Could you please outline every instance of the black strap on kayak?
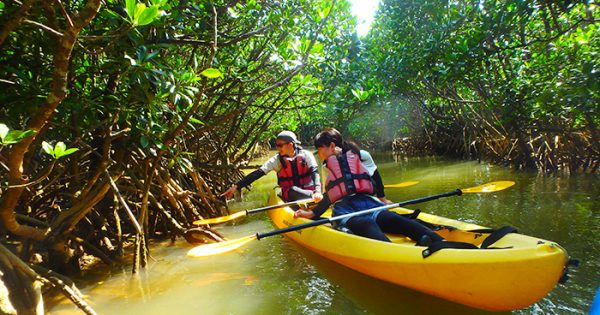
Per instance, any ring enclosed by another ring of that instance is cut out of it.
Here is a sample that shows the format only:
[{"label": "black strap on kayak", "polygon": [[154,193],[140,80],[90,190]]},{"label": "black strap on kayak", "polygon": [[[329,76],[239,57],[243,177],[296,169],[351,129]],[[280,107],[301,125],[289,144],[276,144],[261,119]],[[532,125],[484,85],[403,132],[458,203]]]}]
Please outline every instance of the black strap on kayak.
[{"label": "black strap on kayak", "polygon": [[489,233],[491,230],[491,233],[482,243],[480,247],[470,243],[462,242],[443,241],[437,242],[432,244],[422,252],[423,258],[427,258],[439,250],[452,248],[453,249],[501,249],[512,248],[508,247],[501,248],[489,247],[506,235],[518,231],[513,227],[505,226],[501,228],[496,230],[488,229],[472,230],[467,232],[484,233]]},{"label": "black strap on kayak", "polygon": [[451,248],[456,249],[479,249],[477,246],[470,243],[463,242],[441,241],[440,242],[436,242],[430,245],[429,247],[422,251],[422,255],[424,259],[428,257],[439,250]]},{"label": "black strap on kayak", "polygon": [[517,229],[513,227],[509,226],[505,226],[492,232],[482,243],[480,248],[485,249],[487,249],[493,244],[509,233],[513,233],[517,232]]}]

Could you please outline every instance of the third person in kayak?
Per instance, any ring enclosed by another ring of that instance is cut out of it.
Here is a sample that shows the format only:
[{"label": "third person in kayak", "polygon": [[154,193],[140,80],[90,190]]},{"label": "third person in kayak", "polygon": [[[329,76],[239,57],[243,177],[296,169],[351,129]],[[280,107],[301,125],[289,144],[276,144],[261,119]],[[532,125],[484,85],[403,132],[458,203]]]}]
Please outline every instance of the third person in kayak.
[{"label": "third person in kayak", "polygon": [[[314,142],[319,157],[324,163],[329,171],[326,180],[326,191],[322,200],[311,210],[296,210],[294,217],[316,218],[323,214],[333,203],[333,217],[382,206],[384,204],[374,197],[375,191],[371,177],[360,161],[360,149],[355,145],[344,141],[342,136],[336,129],[326,128],[316,136]],[[347,218],[335,222],[336,228],[343,230],[347,229],[356,235],[383,241],[390,242],[389,238],[384,233],[403,234],[416,241],[418,245],[427,245],[444,239],[427,227],[415,221],[388,210],[381,210],[376,212]]]}]

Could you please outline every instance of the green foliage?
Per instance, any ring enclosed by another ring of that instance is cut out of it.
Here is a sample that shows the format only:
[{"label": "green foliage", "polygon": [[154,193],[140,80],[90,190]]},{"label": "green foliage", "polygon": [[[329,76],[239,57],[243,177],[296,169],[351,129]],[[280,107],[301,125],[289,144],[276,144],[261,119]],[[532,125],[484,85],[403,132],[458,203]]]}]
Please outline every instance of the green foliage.
[{"label": "green foliage", "polygon": [[60,141],[56,143],[54,147],[52,145],[45,141],[42,142],[42,147],[44,151],[45,152],[56,160],[62,157],[72,154],[79,150],[76,148],[66,148],[66,144]]},{"label": "green foliage", "polygon": [[27,130],[23,131],[19,130],[11,130],[4,124],[0,123],[0,145],[2,146],[14,144],[19,142],[26,138],[31,136],[35,134],[35,131],[31,130]]},{"label": "green foliage", "polygon": [[159,14],[163,14],[165,13],[158,8],[166,4],[167,0],[159,0],[154,3],[148,8],[145,3],[136,3],[136,0],[126,0],[126,11],[129,18],[129,22],[134,26],[142,26],[147,25],[153,22]]},{"label": "green foliage", "polygon": [[[382,1],[373,29],[366,38],[359,39],[354,32],[356,19],[351,15],[348,1],[326,1],[238,2],[109,0],[84,30],[71,56],[68,95],[58,108],[52,122],[54,126],[45,137],[56,140],[78,137],[91,142],[101,131],[130,129],[126,141],[152,154],[164,149],[174,156],[180,147],[164,144],[169,140],[182,144],[198,137],[216,147],[224,147],[232,161],[282,129],[296,130],[303,139],[309,139],[323,127],[336,127],[351,138],[379,142],[417,130],[415,121],[429,130],[460,128],[472,122],[483,121],[499,130],[542,129],[557,125],[574,130],[583,130],[592,124],[598,125],[599,83],[598,8],[581,2],[570,3],[550,2],[544,6],[522,1]],[[52,90],[53,62],[56,40],[34,25],[24,24],[14,30],[4,44],[0,59],[0,76],[8,81],[0,98],[0,120],[24,130],[28,120],[45,101]],[[54,20],[36,6],[29,19],[49,24]]]},{"label": "green foliage", "polygon": [[208,78],[213,79],[218,78],[222,76],[222,73],[217,69],[211,68],[209,68],[201,72],[201,76],[202,75]]},{"label": "green foliage", "polygon": [[[71,55],[67,96],[57,108],[51,122],[53,126],[44,137],[48,139],[76,138],[91,145],[109,129],[115,132],[128,129],[123,145],[138,147],[151,156],[162,150],[173,157],[181,150],[197,154],[205,151],[195,147],[223,148],[222,154],[208,154],[204,163],[226,164],[243,156],[259,142],[271,139],[273,134],[284,128],[294,130],[326,118],[317,111],[310,111],[323,103],[323,91],[332,87],[349,65],[339,61],[348,55],[348,48],[353,39],[353,23],[347,1],[322,1],[318,0],[273,2],[251,1],[238,2],[222,1],[173,1],[110,0],[105,2],[96,16],[82,32]],[[52,88],[56,38],[31,24],[18,26],[6,41],[0,54],[0,76],[10,81],[0,99],[0,119],[13,126],[26,126],[28,120],[44,103]],[[37,7],[27,17],[62,32],[65,25],[52,25],[53,18],[62,19]],[[350,96],[351,90],[370,91],[370,86],[347,85],[344,89]],[[164,145],[171,140],[177,145]],[[352,104],[358,106],[359,100],[354,100]],[[339,107],[346,114],[345,105]]]},{"label": "green foliage", "polygon": [[439,116],[429,117],[431,123],[438,125],[485,119],[491,123],[514,131],[529,127],[547,129],[559,126],[566,128],[580,128],[598,123],[600,68],[598,56],[600,45],[596,22],[600,14],[597,7],[581,2],[574,2],[565,6],[558,2],[550,2],[541,7],[533,2],[504,1],[468,1],[456,2],[434,1],[383,1],[368,43],[370,56],[374,62],[374,74],[382,81],[393,83],[387,86],[389,93],[410,95]]}]

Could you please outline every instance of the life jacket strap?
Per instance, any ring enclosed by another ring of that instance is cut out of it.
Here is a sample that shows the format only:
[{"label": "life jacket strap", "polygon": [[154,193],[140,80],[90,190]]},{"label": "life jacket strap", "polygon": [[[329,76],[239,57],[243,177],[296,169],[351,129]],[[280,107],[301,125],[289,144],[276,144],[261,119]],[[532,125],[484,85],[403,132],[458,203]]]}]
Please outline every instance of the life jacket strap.
[{"label": "life jacket strap", "polygon": [[[326,185],[326,189],[328,190],[346,181],[346,178],[344,177],[340,177],[328,183],[328,185]],[[354,179],[371,179],[371,178],[368,174],[364,173],[365,174],[352,174],[351,178]]]},{"label": "life jacket strap", "polygon": [[[296,179],[292,176],[288,176],[290,177],[278,177],[278,181],[283,181],[292,180]],[[307,174],[302,174],[297,176],[297,178],[311,177],[310,176],[312,175],[309,173],[305,173]]]},{"label": "life jacket strap", "polygon": [[[282,186],[282,182],[291,181],[294,186],[303,187],[302,180],[312,176],[310,170],[300,174],[300,170],[298,168],[298,162],[304,167],[308,166],[305,157],[301,153],[300,149],[296,148],[296,155],[289,163],[291,170],[291,175],[289,171],[287,176],[281,176],[281,170],[277,174],[278,185]],[[288,169],[288,164],[284,158],[279,153],[278,156],[281,165],[281,169],[284,170]]]}]

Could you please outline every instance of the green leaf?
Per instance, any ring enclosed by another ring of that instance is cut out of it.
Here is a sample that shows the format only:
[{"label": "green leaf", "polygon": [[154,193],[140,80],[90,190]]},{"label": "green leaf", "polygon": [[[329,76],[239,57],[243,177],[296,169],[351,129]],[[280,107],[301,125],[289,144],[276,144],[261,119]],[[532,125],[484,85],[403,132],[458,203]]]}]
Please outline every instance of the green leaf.
[{"label": "green leaf", "polygon": [[48,142],[44,141],[42,143],[42,147],[44,151],[48,154],[53,157],[55,157],[54,153],[54,149],[53,148]]},{"label": "green leaf", "polygon": [[129,60],[131,65],[134,66],[138,65],[137,64],[137,61],[133,58],[129,56],[126,54],[125,53],[124,58]]},{"label": "green leaf", "polygon": [[9,131],[9,128],[4,124],[0,124],[0,140],[4,140],[4,139],[7,135]]},{"label": "green leaf", "polygon": [[136,0],[126,0],[126,10],[129,17],[132,23],[134,18],[136,6]]},{"label": "green leaf", "polygon": [[149,144],[149,141],[147,137],[142,136],[141,138],[140,136],[140,143],[142,147],[142,148],[146,148]]},{"label": "green leaf", "polygon": [[138,22],[140,17],[146,8],[146,5],[143,3],[137,3],[133,19],[133,23],[134,25],[138,25]]},{"label": "green leaf", "polygon": [[54,149],[54,153],[57,159],[64,155],[65,149],[66,151],[66,146],[64,142],[60,141],[55,145]]},{"label": "green leaf", "polygon": [[145,8],[141,14],[140,14],[137,25],[143,26],[152,23],[157,15],[159,11],[157,6],[152,6],[148,8]]},{"label": "green leaf", "polygon": [[229,7],[227,10],[229,15],[233,18],[235,19],[239,17],[239,15],[233,8]]},{"label": "green leaf", "polygon": [[159,6],[157,7],[162,7],[166,5],[168,1],[169,0],[153,0],[150,2],[154,5]]},{"label": "green leaf", "polygon": [[6,136],[2,139],[2,143],[7,144],[14,144],[19,142],[25,138],[35,134],[35,132],[31,130],[24,131],[16,130],[10,130]]},{"label": "green leaf", "polygon": [[2,138],[2,143],[5,144],[14,144],[20,142],[19,137],[21,133],[20,131],[12,130],[11,129],[3,140]]},{"label": "green leaf", "polygon": [[61,156],[66,156],[71,154],[79,150],[78,148],[70,148],[66,150],[65,150],[63,155]]},{"label": "green leaf", "polygon": [[368,92],[352,89],[351,91],[354,96],[360,101],[364,101],[368,95]]},{"label": "green leaf", "polygon": [[188,120],[192,123],[197,124],[204,125],[204,123],[202,121],[192,117]]},{"label": "green leaf", "polygon": [[201,75],[205,76],[205,77],[213,79],[213,78],[217,78],[222,76],[222,73],[217,69],[211,68],[209,68],[202,71]]},{"label": "green leaf", "polygon": [[35,134],[36,132],[37,131],[29,130],[24,130],[26,131],[22,131],[18,138],[19,141],[23,139],[31,136]]}]

